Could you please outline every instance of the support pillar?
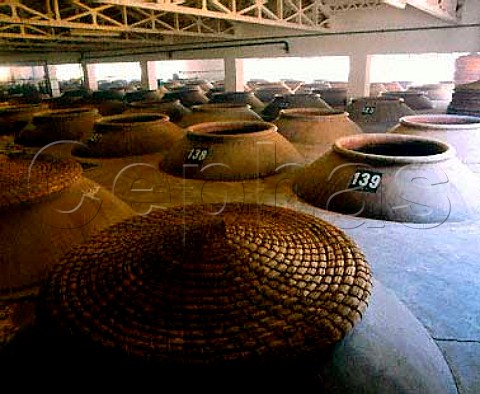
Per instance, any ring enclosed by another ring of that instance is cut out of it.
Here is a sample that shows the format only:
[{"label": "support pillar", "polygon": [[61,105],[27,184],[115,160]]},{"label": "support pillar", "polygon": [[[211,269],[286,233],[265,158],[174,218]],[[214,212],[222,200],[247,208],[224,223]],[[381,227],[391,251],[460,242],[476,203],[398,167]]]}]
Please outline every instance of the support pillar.
[{"label": "support pillar", "polygon": [[349,97],[362,97],[369,96],[370,92],[370,71],[371,55],[365,54],[356,54],[350,56],[349,86],[348,91]]},{"label": "support pillar", "polygon": [[44,68],[45,80],[46,78],[48,88],[52,97],[57,97],[61,95],[59,82],[57,78],[56,71],[56,66],[54,65],[50,65],[46,64],[45,63]]},{"label": "support pillar", "polygon": [[225,80],[225,92],[243,92],[245,87],[244,78],[243,59],[230,58],[224,58]]},{"label": "support pillar", "polygon": [[92,91],[94,91],[98,90],[98,86],[96,77],[95,68],[95,64],[89,64],[85,62],[82,62],[81,64],[83,72],[84,78],[84,85],[85,89]]},{"label": "support pillar", "polygon": [[141,84],[143,89],[150,90],[158,90],[158,85],[156,73],[156,65],[154,61],[140,61],[141,71]]}]

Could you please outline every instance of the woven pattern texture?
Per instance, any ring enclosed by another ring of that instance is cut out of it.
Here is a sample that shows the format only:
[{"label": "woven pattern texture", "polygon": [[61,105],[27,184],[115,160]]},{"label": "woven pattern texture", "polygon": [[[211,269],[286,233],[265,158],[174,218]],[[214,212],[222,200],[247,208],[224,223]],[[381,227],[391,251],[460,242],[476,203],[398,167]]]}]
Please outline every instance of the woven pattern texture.
[{"label": "woven pattern texture", "polygon": [[27,154],[5,156],[7,155],[0,155],[0,182],[1,186],[0,197],[0,210],[8,208],[15,205],[34,202],[66,189],[76,182],[81,177],[82,171],[81,167],[73,160],[44,155],[37,157]]},{"label": "woven pattern texture", "polygon": [[211,364],[219,362],[254,359],[287,358],[318,352],[343,338],[361,318],[371,291],[370,270],[361,251],[336,227],[313,217],[282,208],[243,204],[189,206],[154,212],[147,216],[133,218],[112,227],[68,254],[51,278],[45,292],[50,315],[62,328],[91,339],[109,348],[114,348],[142,358],[191,364]]}]

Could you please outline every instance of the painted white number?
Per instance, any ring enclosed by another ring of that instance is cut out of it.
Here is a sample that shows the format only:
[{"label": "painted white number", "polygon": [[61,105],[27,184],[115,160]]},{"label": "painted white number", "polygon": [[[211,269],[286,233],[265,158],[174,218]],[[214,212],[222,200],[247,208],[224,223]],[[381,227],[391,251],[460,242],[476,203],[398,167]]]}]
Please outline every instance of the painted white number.
[{"label": "painted white number", "polygon": [[202,161],[206,158],[208,154],[208,150],[206,149],[192,148],[187,157],[188,160],[201,161]]},{"label": "painted white number", "polygon": [[362,187],[364,187],[368,185],[370,178],[370,174],[368,173],[363,173],[361,174],[361,178],[358,182],[358,184]]},{"label": "painted white number", "polygon": [[365,106],[362,110],[362,114],[367,115],[372,115],[375,111],[375,107],[367,106]]},{"label": "painted white number", "polygon": [[379,185],[381,180],[381,176],[377,174],[373,174],[375,175],[372,175],[370,180],[369,185],[368,183],[369,188],[373,189],[377,189]]},{"label": "painted white number", "polygon": [[351,182],[350,187],[359,187],[365,191],[375,192],[379,186],[381,181],[381,174],[372,173],[368,172],[360,172],[355,172]]}]

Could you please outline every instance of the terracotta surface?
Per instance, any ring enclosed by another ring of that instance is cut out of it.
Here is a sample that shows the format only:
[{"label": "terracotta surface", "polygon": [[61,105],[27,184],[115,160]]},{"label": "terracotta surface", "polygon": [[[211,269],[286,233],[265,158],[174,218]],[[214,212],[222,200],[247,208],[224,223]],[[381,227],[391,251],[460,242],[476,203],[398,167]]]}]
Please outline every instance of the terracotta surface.
[{"label": "terracotta surface", "polygon": [[15,105],[8,105],[0,106],[0,134],[17,134],[33,119],[34,114],[46,110],[47,106],[43,104],[19,104]]},{"label": "terracotta surface", "polygon": [[390,133],[413,135],[438,139],[450,144],[455,148],[457,156],[461,161],[469,166],[474,172],[478,172],[480,163],[480,118],[476,117],[457,115],[417,115],[415,116],[408,116],[401,118],[399,124],[390,130]]},{"label": "terracotta surface", "polygon": [[317,108],[331,110],[333,111],[332,107],[325,102],[320,96],[319,94],[307,93],[302,94],[290,94],[277,96],[265,106],[261,114],[264,120],[269,121],[274,121],[279,117],[281,109],[282,110],[293,108]]},{"label": "terracotta surface", "polygon": [[348,113],[344,112],[336,112],[332,110],[325,110],[313,108],[296,108],[290,109],[282,110],[279,118],[275,123],[278,128],[278,132],[294,144],[307,161],[311,161],[318,158],[322,154],[330,148],[337,138],[344,136],[362,133],[362,129],[348,117]]},{"label": "terracotta surface", "polygon": [[364,134],[338,139],[331,150],[299,173],[294,183],[294,189],[299,196],[307,202],[317,207],[356,216],[403,222],[426,223],[435,223],[449,221],[460,221],[478,217],[480,213],[479,188],[476,176],[455,157],[455,151],[448,145],[439,141],[420,137],[389,134]]},{"label": "terracotta surface", "polygon": [[223,93],[214,93],[211,97],[210,103],[225,103],[250,105],[252,109],[256,112],[260,112],[265,106],[263,102],[256,97],[254,92],[225,92]]},{"label": "terracotta surface", "polygon": [[194,105],[205,104],[209,102],[209,100],[204,91],[200,87],[197,86],[193,87],[181,87],[174,89],[172,89],[163,96],[163,99],[166,101],[179,100],[184,106],[189,107]]},{"label": "terracotta surface", "polygon": [[405,104],[404,100],[400,98],[378,97],[366,97],[362,98],[353,99],[346,109],[350,118],[360,126],[365,133],[380,133],[385,132],[397,124],[401,117],[416,114],[413,110]]},{"label": "terracotta surface", "polygon": [[233,121],[231,122],[215,122],[198,124],[187,128],[187,135],[168,152],[162,164],[162,168],[169,173],[188,178],[193,178],[223,180],[237,180],[262,177],[272,175],[279,171],[288,170],[302,162],[301,156],[287,140],[277,132],[276,126],[270,123],[250,121],[249,122]]},{"label": "terracotta surface", "polygon": [[433,104],[431,100],[422,92],[411,91],[391,92],[390,91],[382,94],[383,97],[397,98],[401,98],[404,100],[405,104],[409,106],[412,110],[424,110],[433,108]]},{"label": "terracotta surface", "polygon": [[192,112],[183,116],[182,120],[178,122],[178,125],[183,128],[199,123],[212,122],[239,121],[260,121],[263,119],[251,109],[249,105],[239,104],[223,104],[225,103],[213,104],[204,104],[191,107]]},{"label": "terracotta surface", "polygon": [[101,119],[95,123],[93,135],[83,141],[84,145],[73,148],[73,154],[80,156],[91,157],[117,157],[146,154],[170,149],[171,145],[183,137],[184,132],[181,128],[169,121],[168,115],[160,114],[143,113],[139,114],[129,114],[107,117]]},{"label": "terracotta surface", "polygon": [[166,114],[169,118],[171,122],[176,123],[180,121],[184,116],[191,113],[191,110],[186,107],[177,99],[172,101],[164,101],[134,102],[129,104],[129,108],[124,112],[125,114],[132,113],[157,113]]},{"label": "terracotta surface", "polygon": [[77,141],[89,136],[92,134],[95,121],[100,117],[97,109],[85,108],[75,108],[73,109],[64,109],[45,111],[34,115],[31,125],[27,126],[19,135],[16,142],[26,146],[42,146],[60,140],[73,140]]},{"label": "terracotta surface", "polygon": [[59,262],[60,257],[73,246],[87,239],[91,234],[133,214],[132,209],[94,182],[83,177],[81,167],[72,160],[42,155],[36,157],[23,155],[18,158],[14,157],[0,161],[1,179],[3,186],[0,201],[0,209],[3,213],[0,228],[0,240],[2,252],[0,259],[0,298],[16,298],[21,295],[34,294],[41,280],[45,278],[52,266]]}]

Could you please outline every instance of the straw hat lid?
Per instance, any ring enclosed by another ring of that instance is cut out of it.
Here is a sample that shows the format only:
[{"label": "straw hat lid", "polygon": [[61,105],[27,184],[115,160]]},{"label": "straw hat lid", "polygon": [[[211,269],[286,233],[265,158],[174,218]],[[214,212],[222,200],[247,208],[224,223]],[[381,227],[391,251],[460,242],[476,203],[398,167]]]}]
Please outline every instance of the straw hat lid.
[{"label": "straw hat lid", "polygon": [[69,253],[51,278],[45,292],[47,307],[52,318],[62,328],[100,344],[145,359],[185,364],[202,364],[246,360],[294,359],[300,356],[316,354],[343,338],[361,318],[371,291],[370,270],[361,251],[341,230],[315,217],[278,207],[244,204],[193,205],[153,212],[149,215],[136,217],[115,225]]},{"label": "straw hat lid", "polygon": [[82,171],[81,166],[73,160],[43,154],[37,157],[31,154],[22,154],[16,154],[6,155],[0,154],[0,183],[2,187],[0,191],[0,210],[24,203],[32,203],[52,195],[66,189],[76,182],[81,177]]}]

